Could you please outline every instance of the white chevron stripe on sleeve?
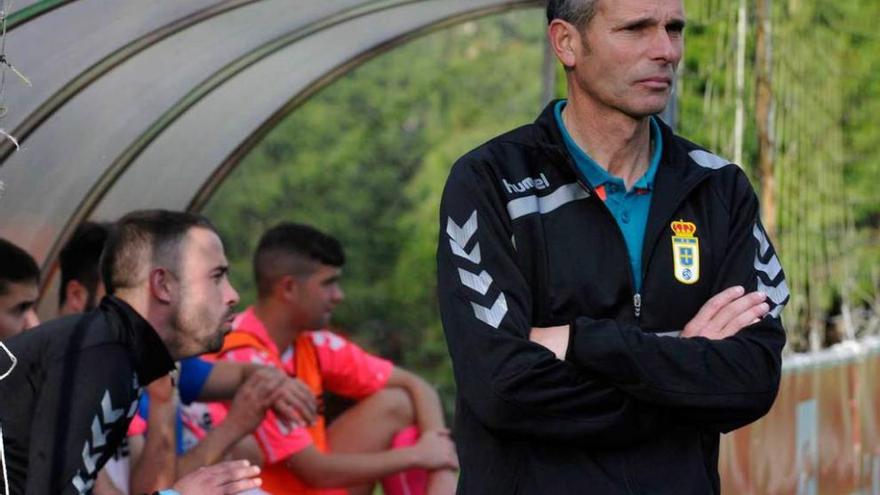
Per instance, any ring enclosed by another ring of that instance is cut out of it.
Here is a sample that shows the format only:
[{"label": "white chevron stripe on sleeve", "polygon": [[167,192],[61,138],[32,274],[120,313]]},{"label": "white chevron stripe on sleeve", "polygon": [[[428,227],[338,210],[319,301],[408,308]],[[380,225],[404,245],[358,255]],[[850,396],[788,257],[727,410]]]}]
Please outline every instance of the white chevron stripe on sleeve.
[{"label": "white chevron stripe on sleeve", "polygon": [[[765,233],[757,221],[753,228],[753,235],[758,242],[758,246],[753,266],[758,271],[765,274],[771,282],[779,277],[782,271],[782,267],[777,256],[771,253],[771,245]],[[757,289],[767,294],[768,298],[775,305],[768,315],[774,318],[779,318],[785,304],[790,296],[790,292],[783,277],[775,286],[765,284],[759,276],[757,282]],[[770,253],[770,259],[763,263],[761,259],[766,258]]]},{"label": "white chevron stripe on sleeve", "polygon": [[768,314],[774,318],[778,319],[779,318],[784,307],[783,305],[778,305],[768,313]]},{"label": "white chevron stripe on sleeve", "polygon": [[7,347],[0,341],[0,351],[7,355],[10,361],[10,365],[8,369],[4,370],[0,368],[0,380],[2,380],[9,376],[15,367],[17,363],[17,359]]},{"label": "white chevron stripe on sleeve", "polygon": [[479,243],[476,244],[469,254],[458,244],[454,240],[450,240],[450,244],[452,251],[455,255],[466,259],[475,264],[480,264],[481,260],[481,254],[480,247]]},{"label": "white chevron stripe on sleeve", "polygon": [[762,263],[757,255],[754,262],[754,267],[755,269],[764,273],[768,276],[770,280],[775,280],[776,278],[782,270],[782,268],[777,256],[773,255],[767,263]]},{"label": "white chevron stripe on sleeve", "polygon": [[759,244],[759,252],[760,256],[764,257],[767,253],[770,248],[770,244],[768,239],[756,221],[753,229],[753,233],[754,237],[758,240]]},{"label": "white chevron stripe on sleeve", "polygon": [[758,290],[767,294],[769,300],[777,305],[781,305],[786,301],[790,294],[785,280],[782,280],[778,285],[774,287],[766,285],[759,279],[757,288]]},{"label": "white chevron stripe on sleeve", "polygon": [[476,318],[490,326],[497,329],[508,310],[508,307],[506,299],[503,293],[501,292],[491,308],[487,308],[475,302],[471,302]]},{"label": "white chevron stripe on sleeve", "polygon": [[97,416],[93,420],[91,427],[92,439],[92,444],[94,449],[104,446],[106,444],[106,440],[107,432],[103,431],[99,420]]},{"label": "white chevron stripe on sleeve", "polygon": [[90,494],[94,486],[95,481],[92,479],[85,481],[82,477],[81,473],[78,473],[76,477],[73,478],[72,483],[77,490],[77,494],[82,495]]},{"label": "white chevron stripe on sleeve", "polygon": [[446,232],[452,240],[462,248],[465,248],[478,227],[477,213],[475,209],[474,211],[464,225],[460,227],[449,217],[448,219]]},{"label": "white chevron stripe on sleeve", "polygon": [[463,269],[459,268],[458,271],[462,284],[484,296],[494,281],[492,278],[485,270],[478,275],[475,274]]},{"label": "white chevron stripe on sleeve", "polygon": [[82,457],[86,470],[90,473],[96,473],[97,462],[101,455],[100,452],[93,454],[91,454],[92,449],[91,449],[88,441],[86,441],[84,445],[82,453]]},{"label": "white chevron stripe on sleeve", "polygon": [[102,419],[104,424],[112,424],[124,414],[123,409],[113,409],[112,406],[109,390],[107,390],[102,398],[101,405],[103,417]]}]

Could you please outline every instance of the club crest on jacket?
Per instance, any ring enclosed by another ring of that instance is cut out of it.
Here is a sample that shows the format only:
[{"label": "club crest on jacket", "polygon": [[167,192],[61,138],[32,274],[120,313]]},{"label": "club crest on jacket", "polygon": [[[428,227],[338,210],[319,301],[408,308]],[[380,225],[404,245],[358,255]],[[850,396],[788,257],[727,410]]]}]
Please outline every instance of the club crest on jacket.
[{"label": "club crest on jacket", "polygon": [[691,222],[687,222],[683,220],[679,220],[671,223],[671,228],[673,231],[672,241],[674,264],[674,277],[681,283],[690,285],[695,283],[699,280],[700,272],[700,258],[699,241],[696,235],[696,225]]}]

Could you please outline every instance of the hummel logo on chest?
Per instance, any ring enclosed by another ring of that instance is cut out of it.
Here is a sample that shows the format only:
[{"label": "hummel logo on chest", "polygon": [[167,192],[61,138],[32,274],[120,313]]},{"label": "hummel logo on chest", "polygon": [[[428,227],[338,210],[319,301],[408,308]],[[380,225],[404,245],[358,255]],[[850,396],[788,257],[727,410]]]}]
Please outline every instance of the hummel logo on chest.
[{"label": "hummel logo on chest", "polygon": [[510,194],[522,193],[531,189],[542,190],[550,187],[549,181],[543,173],[537,178],[528,177],[516,184],[512,184],[503,179],[502,180],[505,187]]}]

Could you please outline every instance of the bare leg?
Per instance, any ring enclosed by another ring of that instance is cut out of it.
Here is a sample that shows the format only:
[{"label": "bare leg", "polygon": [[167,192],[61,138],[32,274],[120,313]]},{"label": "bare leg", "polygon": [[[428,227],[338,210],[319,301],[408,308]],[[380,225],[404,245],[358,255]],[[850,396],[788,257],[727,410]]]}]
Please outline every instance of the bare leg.
[{"label": "bare leg", "polygon": [[[414,423],[414,408],[407,392],[401,388],[391,387],[380,391],[361,401],[337,418],[327,429],[327,437],[331,452],[346,453],[359,453],[380,452],[388,449],[395,435],[401,430]],[[373,487],[373,483],[349,489],[350,495],[371,495]]]}]

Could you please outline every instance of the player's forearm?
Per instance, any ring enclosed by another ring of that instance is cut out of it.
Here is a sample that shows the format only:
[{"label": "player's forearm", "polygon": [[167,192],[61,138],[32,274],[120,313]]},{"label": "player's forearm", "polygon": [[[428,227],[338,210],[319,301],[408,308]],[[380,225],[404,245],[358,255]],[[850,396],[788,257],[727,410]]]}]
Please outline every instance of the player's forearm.
[{"label": "player's forearm", "polygon": [[417,467],[419,463],[416,451],[411,448],[405,448],[367,454],[332,454],[320,455],[320,461],[312,463],[306,468],[297,468],[289,465],[296,476],[304,481],[313,488],[337,488],[354,486],[378,480],[395,473]]},{"label": "player's forearm", "polygon": [[199,395],[198,400],[207,402],[210,401],[231,400],[235,394],[236,390],[246,381],[250,374],[261,368],[259,365],[248,363],[243,363],[224,361],[218,361],[214,366]]},{"label": "player's forearm", "polygon": [[246,436],[249,432],[235,426],[230,421],[225,421],[209,432],[207,436],[188,452],[178,460],[177,469],[178,477],[181,477],[202,467],[214,464],[222,460],[226,453],[238,442]]},{"label": "player's forearm", "polygon": [[435,389],[423,379],[417,375],[401,368],[395,368],[392,377],[389,381],[388,386],[397,386],[403,388],[409,396],[413,405],[416,425],[419,427],[420,431],[424,431],[445,429],[445,423],[442,406],[439,396]]},{"label": "player's forearm", "polygon": [[726,417],[732,414],[750,416],[763,413],[776,395],[781,367],[781,352],[785,338],[780,326],[774,320],[766,319],[727,339],[714,341],[701,338],[687,339],[659,336],[642,332],[639,328],[607,320],[591,320],[582,317],[574,324],[571,347],[566,359],[577,364],[594,373],[642,401],[664,407],[683,408],[717,412]]},{"label": "player's forearm", "polygon": [[456,471],[449,469],[440,469],[438,470],[430,471],[428,476],[427,491],[427,495],[444,494],[451,494],[455,493],[458,479],[458,476]]},{"label": "player's forearm", "polygon": [[162,404],[154,404],[151,400],[148,425],[143,450],[132,468],[131,475],[131,493],[150,493],[172,485],[176,478],[176,471],[175,467],[176,459],[175,424],[176,406],[173,401]]},{"label": "player's forearm", "polygon": [[435,389],[421,378],[416,377],[413,385],[408,388],[408,392],[413,402],[417,425],[421,431],[437,430],[445,428],[445,423],[442,406],[439,396]]}]

